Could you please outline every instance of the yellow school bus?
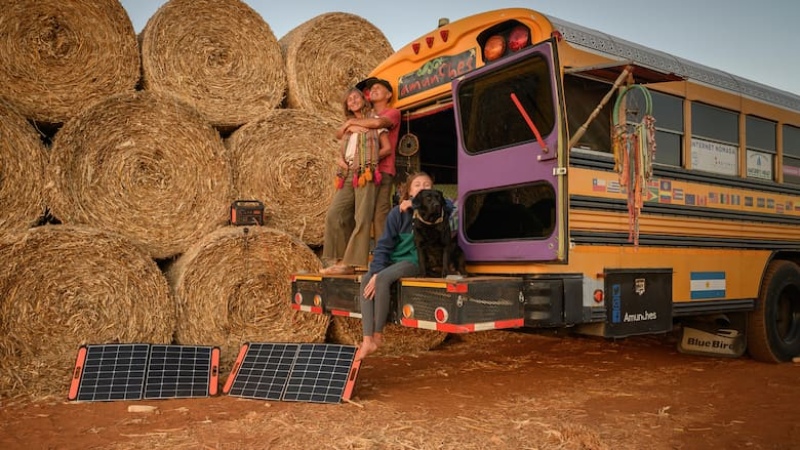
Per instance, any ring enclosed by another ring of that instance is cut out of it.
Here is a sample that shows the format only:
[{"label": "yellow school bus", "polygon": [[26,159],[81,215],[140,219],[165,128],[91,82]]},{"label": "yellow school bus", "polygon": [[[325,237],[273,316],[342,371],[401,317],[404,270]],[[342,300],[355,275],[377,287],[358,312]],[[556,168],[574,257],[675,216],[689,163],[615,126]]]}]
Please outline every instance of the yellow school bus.
[{"label": "yellow school bus", "polygon": [[[458,333],[503,328],[561,328],[612,338],[679,331],[678,349],[688,353],[737,357],[747,351],[755,359],[773,362],[789,361],[800,352],[800,96],[777,89],[527,9],[501,9],[441,24],[393,54],[370,74],[391,82],[402,119],[397,161],[399,179],[416,170],[426,171],[457,204],[457,240],[466,258],[468,275],[461,277],[404,279],[399,282],[391,320],[407,326]],[[293,279],[293,307],[299,310],[359,317],[357,282],[298,273]]]}]

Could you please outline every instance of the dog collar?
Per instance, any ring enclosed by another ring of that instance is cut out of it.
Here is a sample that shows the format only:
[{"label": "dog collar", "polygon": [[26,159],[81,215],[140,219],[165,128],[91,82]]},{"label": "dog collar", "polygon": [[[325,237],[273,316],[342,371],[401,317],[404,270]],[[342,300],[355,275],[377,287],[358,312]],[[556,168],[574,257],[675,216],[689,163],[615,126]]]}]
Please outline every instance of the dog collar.
[{"label": "dog collar", "polygon": [[413,214],[413,218],[427,225],[436,225],[442,223],[444,218],[444,211],[443,209],[439,218],[438,218],[433,222],[429,222],[424,219],[419,215],[418,210],[414,210]]}]

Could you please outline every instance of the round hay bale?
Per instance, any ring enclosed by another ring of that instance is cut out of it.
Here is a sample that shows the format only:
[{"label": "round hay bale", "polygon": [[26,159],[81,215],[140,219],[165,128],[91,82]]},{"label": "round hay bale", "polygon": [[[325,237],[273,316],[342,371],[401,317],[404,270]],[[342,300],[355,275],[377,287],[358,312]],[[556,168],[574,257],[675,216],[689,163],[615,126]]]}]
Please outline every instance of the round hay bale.
[{"label": "round hay bale", "polygon": [[85,225],[118,232],[143,246],[153,258],[166,258],[181,253],[209,232],[225,224],[228,219],[231,197],[230,166],[224,145],[218,133],[190,106],[167,94],[142,91],[114,96],[94,105],[66,124],[57,134],[51,152],[51,161],[47,170],[48,188],[46,193],[52,214],[64,223]]},{"label": "round hay bale", "polygon": [[[383,344],[378,350],[376,355],[383,356],[396,356],[407,355],[429,351],[441,345],[447,337],[449,333],[412,328],[391,324],[387,324],[384,330]],[[347,317],[335,316],[331,321],[328,337],[328,342],[346,345],[360,345],[363,339],[362,324],[360,320]]]},{"label": "round hay bale", "polygon": [[270,27],[261,16],[242,1],[234,0],[169,0],[148,21],[141,34],[143,85],[144,89],[171,93],[196,107],[213,125],[223,129],[233,129],[280,105],[286,91],[286,77],[280,47]]},{"label": "round hay bale", "polygon": [[257,199],[265,202],[265,219],[269,225],[283,230],[295,235],[308,245],[317,246],[323,243],[325,215],[335,192],[334,179],[337,168],[335,161],[340,147],[335,138],[335,125],[310,112],[289,109],[275,111],[260,120],[247,124],[236,131],[225,141],[232,154],[234,191],[239,199]]},{"label": "round hay bale", "polygon": [[178,306],[178,324],[176,328],[176,343],[188,345],[215,345],[221,347],[222,367],[229,369],[244,342],[323,342],[330,318],[324,316],[291,310],[291,293],[290,274],[302,271],[318,271],[321,267],[320,261],[308,247],[291,235],[273,228],[257,227],[226,227],[207,235],[173,263],[166,272]]},{"label": "round hay bale", "polygon": [[1,0],[0,8],[0,84],[3,88],[3,94],[27,117],[39,122],[51,124],[63,123],[91,104],[113,94],[134,90],[140,77],[140,59],[136,35],[129,17],[118,0]]},{"label": "round hay bale", "polygon": [[342,95],[347,89],[366,77],[376,66],[393,53],[391,45],[382,32],[369,22],[360,17],[349,13],[335,12],[320,15],[299,25],[279,40],[285,63],[288,81],[287,102],[288,107],[308,110],[324,114],[336,120],[341,120],[342,112]]},{"label": "round hay bale", "polygon": [[39,136],[31,125],[9,105],[0,100],[0,206],[0,238],[9,233],[20,232],[35,224],[43,214],[45,205],[43,189],[44,185],[44,172],[48,156]]},{"label": "round hay bale", "polygon": [[85,344],[128,343],[171,343],[175,326],[176,311],[166,280],[156,264],[143,250],[119,235],[88,228],[61,225],[32,228],[0,243],[0,293],[0,368],[0,395],[9,396],[26,393],[34,397],[66,394],[79,347]]}]

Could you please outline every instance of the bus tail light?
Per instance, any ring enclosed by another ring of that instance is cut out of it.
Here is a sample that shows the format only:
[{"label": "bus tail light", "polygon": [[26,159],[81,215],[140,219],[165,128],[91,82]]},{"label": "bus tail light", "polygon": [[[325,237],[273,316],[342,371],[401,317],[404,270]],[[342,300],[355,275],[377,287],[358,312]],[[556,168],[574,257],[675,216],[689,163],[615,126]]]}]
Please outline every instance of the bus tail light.
[{"label": "bus tail light", "polygon": [[499,35],[494,35],[487,40],[484,46],[484,57],[486,61],[493,61],[501,57],[505,53],[506,47],[506,43],[505,38]]},{"label": "bus tail light", "polygon": [[595,303],[602,303],[604,299],[604,294],[602,290],[598,289],[594,291],[593,296]]},{"label": "bus tail light", "polygon": [[414,310],[413,306],[409,304],[405,304],[402,309],[402,311],[403,317],[408,319],[413,318],[414,314]]},{"label": "bus tail light", "polygon": [[510,32],[508,40],[508,47],[512,52],[516,52],[526,47],[530,44],[530,33],[527,27],[521,25],[516,27]]}]

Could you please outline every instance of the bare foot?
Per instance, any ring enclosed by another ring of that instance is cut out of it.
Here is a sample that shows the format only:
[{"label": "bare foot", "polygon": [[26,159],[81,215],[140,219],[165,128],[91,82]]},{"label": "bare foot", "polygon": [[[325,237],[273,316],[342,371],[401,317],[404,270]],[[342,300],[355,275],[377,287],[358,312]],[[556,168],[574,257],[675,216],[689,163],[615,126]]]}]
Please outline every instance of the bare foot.
[{"label": "bare foot", "polygon": [[382,344],[383,337],[381,333],[375,333],[373,336],[373,340],[374,344],[378,347],[380,347]]},{"label": "bare foot", "polygon": [[376,351],[378,347],[372,340],[368,341],[365,340],[359,348],[354,361],[359,361],[363,359],[370,354]]},{"label": "bare foot", "polygon": [[320,270],[320,273],[324,275],[349,275],[354,274],[354,269],[352,266],[341,264],[337,264]]}]

